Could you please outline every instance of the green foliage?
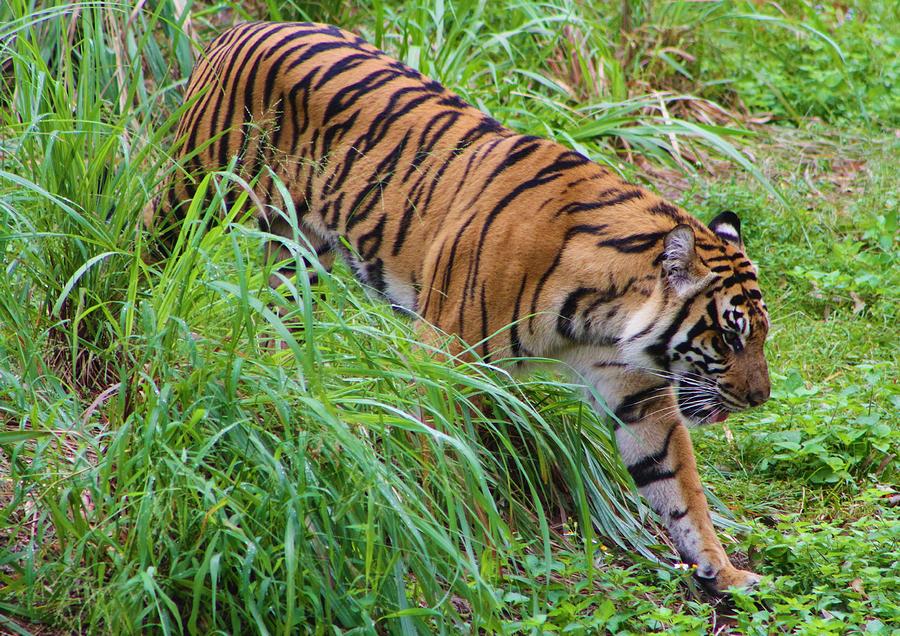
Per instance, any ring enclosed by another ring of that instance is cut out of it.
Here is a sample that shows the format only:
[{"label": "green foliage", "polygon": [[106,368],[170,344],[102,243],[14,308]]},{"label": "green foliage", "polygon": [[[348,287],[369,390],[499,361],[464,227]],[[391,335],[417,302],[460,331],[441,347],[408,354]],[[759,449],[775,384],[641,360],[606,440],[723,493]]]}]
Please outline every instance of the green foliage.
[{"label": "green foliage", "polygon": [[895,4],[877,1],[842,4],[790,2],[780,7],[788,17],[769,9],[764,16],[784,21],[792,30],[791,37],[784,37],[764,23],[734,23],[735,33],[721,44],[721,58],[716,62],[715,71],[734,80],[730,87],[751,111],[771,111],[777,116],[796,121],[802,117],[818,117],[831,122],[870,119],[887,128],[898,125],[900,108],[900,62],[896,53],[900,45]]},{"label": "green foliage", "polygon": [[[832,123],[870,121],[886,129],[897,126],[900,109],[900,61],[896,55],[900,42],[895,3],[885,0],[870,0],[841,3],[816,3],[805,0],[790,0],[776,4],[734,0],[717,0],[701,3],[684,0],[662,3],[630,0],[624,3],[606,2],[597,5],[598,20],[622,29],[627,44],[618,56],[626,61],[624,71],[629,75],[647,75],[656,88],[673,88],[757,113],[768,112],[776,118],[796,123],[813,116]],[[629,8],[628,17],[610,21],[608,15],[619,15],[620,6]]]},{"label": "green foliage", "polygon": [[900,259],[897,248],[897,228],[898,206],[895,193],[887,192],[885,199],[879,202],[881,209],[876,213],[854,215],[852,227],[848,228],[849,234],[830,245],[830,252],[814,264],[796,264],[790,272],[792,278],[805,281],[810,285],[810,296],[832,307],[842,305],[856,308],[857,312],[871,306],[870,311],[889,312],[888,319],[896,311],[900,285]]},{"label": "green foliage", "polygon": [[680,598],[679,585],[690,584],[689,570],[659,570],[652,568],[648,574],[646,565],[623,567],[605,554],[598,565],[600,576],[590,576],[576,550],[562,549],[555,553],[554,561],[549,566],[535,559],[525,560],[525,569],[520,575],[507,577],[507,587],[497,591],[509,613],[514,618],[494,626],[497,634],[521,634],[542,633],[588,635],[606,631],[617,634],[637,634],[661,632],[676,634],[693,634],[704,628],[710,618],[711,608],[703,603],[688,602],[685,612],[676,611],[673,606],[683,606],[684,600]]},{"label": "green foliage", "polygon": [[[900,449],[900,430],[891,424],[900,403],[900,389],[890,381],[894,370],[890,365],[883,363],[850,370],[863,382],[850,384],[839,391],[829,392],[822,386],[807,386],[799,372],[793,369],[777,381],[772,397],[779,402],[759,423],[771,429],[753,435],[747,452],[758,458],[757,470],[764,472],[771,470],[788,471],[793,477],[817,483],[855,482],[869,472],[877,472],[890,481],[900,475],[891,460]],[[888,403],[884,409],[874,400],[876,391]]]},{"label": "green foliage", "polygon": [[[57,356],[68,359],[70,381],[101,384],[113,375],[110,359],[131,334],[138,283],[146,274],[141,258],[141,234],[134,229],[163,160],[158,147],[176,119],[159,115],[170,87],[163,88],[172,60],[165,57],[151,35],[161,24],[162,6],[154,13],[140,13],[131,21],[123,5],[54,6],[33,14],[24,2],[12,2],[0,7],[0,57],[9,73],[0,79],[0,127],[3,146],[0,179],[4,236],[0,246],[12,274],[0,283],[11,297],[34,300],[40,307],[35,320],[25,320],[23,326],[34,334],[45,329]],[[130,25],[122,39],[106,31],[107,22]],[[65,16],[78,7],[79,18],[70,29]],[[185,38],[179,31],[172,43],[176,50]]]},{"label": "green foliage", "polygon": [[[589,413],[571,408],[571,393],[565,386],[531,383],[544,399],[539,413],[500,375],[482,365],[442,362],[414,343],[409,324],[366,299],[360,287],[325,275],[314,306],[307,280],[289,297],[273,296],[266,282],[272,269],[254,266],[262,234],[220,221],[195,204],[173,254],[161,272],[152,271],[137,307],[128,347],[129,363],[116,366],[117,381],[79,403],[59,382],[15,378],[21,371],[14,356],[3,389],[3,410],[23,428],[3,437],[13,498],[2,514],[15,548],[4,554],[3,593],[20,598],[18,616],[115,633],[254,629],[285,632],[312,625],[455,633],[465,623],[484,625],[501,611],[492,591],[503,569],[516,568],[526,553],[550,559],[549,505],[555,510],[571,501],[591,537],[592,515],[613,541],[632,547],[650,543],[629,503],[634,498],[605,428],[588,423]],[[476,395],[491,399],[490,419],[470,406]],[[294,245],[298,258],[312,256],[303,246]],[[21,516],[27,501],[32,502],[33,518]],[[32,249],[41,250],[41,236],[31,236]],[[469,608],[464,618],[451,599]],[[592,464],[583,468],[588,447]],[[47,335],[38,333],[38,351]],[[20,315],[29,307],[9,308]]]},{"label": "green foliage", "polygon": [[777,573],[771,582],[751,597],[739,593],[734,600],[742,611],[738,615],[738,630],[744,634],[769,634],[774,632],[804,634],[837,634],[852,633],[894,634],[900,619],[900,607],[897,603],[897,591],[900,587],[900,565],[896,558],[896,532],[900,519],[897,509],[878,511],[884,500],[884,491],[873,489],[862,493],[857,504],[868,507],[859,517],[835,525],[796,514],[785,515],[774,528],[755,531],[749,538],[750,545],[760,549],[767,571]]}]

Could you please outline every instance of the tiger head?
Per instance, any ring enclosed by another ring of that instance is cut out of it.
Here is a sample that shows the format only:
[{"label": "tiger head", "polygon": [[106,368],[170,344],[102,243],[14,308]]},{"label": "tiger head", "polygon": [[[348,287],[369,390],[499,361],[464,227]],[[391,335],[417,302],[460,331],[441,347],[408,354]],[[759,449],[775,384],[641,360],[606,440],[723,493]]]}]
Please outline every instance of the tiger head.
[{"label": "tiger head", "polygon": [[769,326],[766,308],[758,285],[755,267],[745,255],[738,216],[731,212],[723,212],[705,227],[700,224],[679,224],[664,237],[664,249],[660,257],[671,311],[677,314],[670,326],[656,342],[655,358],[672,380],[680,412],[690,423],[701,424],[723,421],[730,413],[762,404],[769,398],[770,381],[763,349]]}]

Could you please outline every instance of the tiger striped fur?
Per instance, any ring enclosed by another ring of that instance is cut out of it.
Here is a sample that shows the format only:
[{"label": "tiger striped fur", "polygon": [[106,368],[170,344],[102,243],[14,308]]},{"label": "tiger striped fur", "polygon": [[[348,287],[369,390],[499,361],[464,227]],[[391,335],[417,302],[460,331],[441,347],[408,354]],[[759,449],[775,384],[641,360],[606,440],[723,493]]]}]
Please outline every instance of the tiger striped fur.
[{"label": "tiger striped fur", "polygon": [[[696,565],[696,576],[712,590],[752,586],[758,577],[732,566],[713,529],[685,424],[723,421],[728,413],[760,404],[769,397],[769,379],[763,348],[769,324],[754,267],[745,255],[737,216],[727,211],[706,226],[682,210],[554,141],[516,134],[413,69],[393,59],[355,35],[331,26],[308,23],[249,23],[232,28],[211,42],[193,71],[186,98],[190,104],[179,126],[184,171],[174,178],[161,210],[171,215],[194,194],[194,178],[225,167],[236,156],[240,173],[255,182],[255,193],[264,206],[278,204],[272,172],[288,187],[301,229],[327,267],[337,250],[350,264],[359,278],[397,305],[472,345],[486,358],[539,356],[560,359],[597,390],[617,417],[616,442],[636,485],[665,523],[684,561]],[[290,224],[268,207],[258,220],[273,233],[287,235]]]}]

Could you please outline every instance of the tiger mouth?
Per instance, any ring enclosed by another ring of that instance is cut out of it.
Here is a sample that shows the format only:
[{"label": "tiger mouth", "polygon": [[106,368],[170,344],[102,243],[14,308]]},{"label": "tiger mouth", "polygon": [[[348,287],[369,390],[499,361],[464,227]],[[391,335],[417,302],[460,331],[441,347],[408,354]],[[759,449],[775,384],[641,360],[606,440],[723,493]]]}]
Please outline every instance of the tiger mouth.
[{"label": "tiger mouth", "polygon": [[726,420],[730,412],[721,406],[713,406],[708,411],[704,418],[703,423],[720,423]]},{"label": "tiger mouth", "polygon": [[720,402],[716,401],[715,403],[700,407],[694,407],[687,412],[683,412],[690,420],[698,424],[723,423],[731,412]]}]

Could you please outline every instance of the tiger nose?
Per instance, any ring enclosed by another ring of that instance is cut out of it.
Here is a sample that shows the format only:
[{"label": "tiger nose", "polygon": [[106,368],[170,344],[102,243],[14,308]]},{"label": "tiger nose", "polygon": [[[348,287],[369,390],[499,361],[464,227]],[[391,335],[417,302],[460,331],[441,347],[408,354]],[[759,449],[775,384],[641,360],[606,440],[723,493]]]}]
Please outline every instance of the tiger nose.
[{"label": "tiger nose", "polygon": [[769,399],[770,391],[768,386],[764,389],[760,389],[750,392],[747,397],[747,400],[751,407],[754,407],[762,404]]}]

